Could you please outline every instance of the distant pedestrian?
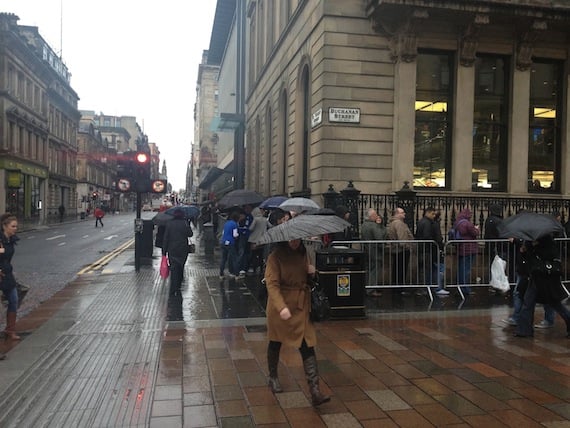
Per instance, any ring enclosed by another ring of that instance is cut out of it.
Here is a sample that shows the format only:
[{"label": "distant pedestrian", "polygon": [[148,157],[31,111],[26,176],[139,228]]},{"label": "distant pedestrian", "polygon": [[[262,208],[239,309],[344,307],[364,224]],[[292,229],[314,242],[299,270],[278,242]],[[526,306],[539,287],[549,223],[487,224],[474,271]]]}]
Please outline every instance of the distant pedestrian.
[{"label": "distant pedestrian", "polygon": [[238,227],[239,213],[235,211],[230,214],[230,215],[227,221],[225,222],[220,243],[222,251],[222,256],[220,266],[220,279],[224,279],[224,271],[227,263],[230,276],[234,278],[239,274],[239,263],[237,247],[237,240],[239,236]]},{"label": "distant pedestrian", "polygon": [[104,218],[105,212],[99,207],[97,207],[94,211],[94,215],[96,219],[95,226],[96,227],[98,227],[98,224],[100,224],[102,228],[104,226],[102,220],[103,216]]},{"label": "distant pedestrian", "polygon": [[162,241],[162,255],[167,255],[170,267],[170,295],[175,296],[179,294],[182,285],[184,268],[188,255],[188,239],[194,235],[191,227],[186,221],[183,210],[179,209],[175,209],[173,213],[173,219],[168,221],[166,224]]},{"label": "distant pedestrian", "polygon": [[253,221],[249,227],[250,231],[249,237],[248,239],[250,247],[250,259],[248,273],[255,273],[259,267],[260,273],[263,273],[264,257],[265,245],[257,245],[256,242],[267,230],[267,217],[263,216],[263,212],[260,208],[256,208],[252,211]]},{"label": "distant pedestrian", "polygon": [[64,222],[63,221],[65,214],[65,208],[63,204],[61,204],[58,208],[60,222]]},{"label": "distant pedestrian", "polygon": [[0,224],[2,229],[0,233],[0,288],[8,302],[6,327],[4,333],[6,339],[15,340],[20,340],[20,336],[16,335],[15,326],[17,317],[18,301],[18,296],[17,283],[13,273],[13,267],[11,262],[14,255],[16,242],[19,240],[16,234],[18,227],[17,217],[9,213],[5,213],[0,218]]},{"label": "distant pedestrian", "polygon": [[[440,252],[443,248],[443,241],[440,229],[440,224],[435,221],[436,216],[436,212],[435,208],[430,206],[425,209],[423,217],[417,224],[415,239],[429,241],[434,241],[421,244],[418,249],[418,262],[420,270],[423,274],[424,283],[429,286],[439,284],[439,268]],[[439,287],[435,294],[442,296],[447,295],[450,293]]]}]

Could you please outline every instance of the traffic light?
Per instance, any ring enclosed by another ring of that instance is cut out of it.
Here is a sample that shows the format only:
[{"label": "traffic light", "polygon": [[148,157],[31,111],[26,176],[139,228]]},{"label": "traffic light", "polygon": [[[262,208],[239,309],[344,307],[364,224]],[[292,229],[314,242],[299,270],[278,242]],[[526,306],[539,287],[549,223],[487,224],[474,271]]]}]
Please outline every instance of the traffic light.
[{"label": "traffic light", "polygon": [[93,200],[97,200],[98,196],[98,194],[95,190],[92,194],[92,198]]},{"label": "traffic light", "polygon": [[136,151],[134,157],[133,167],[133,171],[134,191],[142,193],[146,193],[151,191],[150,168],[150,154],[143,151]]}]

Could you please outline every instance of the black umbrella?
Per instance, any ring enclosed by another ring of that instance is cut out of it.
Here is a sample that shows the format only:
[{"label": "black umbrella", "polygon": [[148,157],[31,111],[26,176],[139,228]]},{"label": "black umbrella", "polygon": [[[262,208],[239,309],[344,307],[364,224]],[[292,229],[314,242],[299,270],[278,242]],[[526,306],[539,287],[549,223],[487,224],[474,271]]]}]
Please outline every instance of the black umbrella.
[{"label": "black umbrella", "polygon": [[564,236],[564,228],[560,222],[551,215],[531,212],[521,212],[502,221],[498,226],[499,234],[501,238],[513,238],[531,241],[537,240],[550,234]]},{"label": "black umbrella", "polygon": [[280,242],[311,237],[326,234],[340,232],[351,226],[348,222],[336,216],[324,215],[300,215],[290,220],[269,229],[255,243],[260,245],[275,242]]},{"label": "black umbrella", "polygon": [[173,219],[174,217],[173,215],[164,211],[165,212],[160,212],[155,215],[152,219],[153,224],[157,225],[158,226],[165,226],[167,222]]},{"label": "black umbrella", "polygon": [[219,202],[219,206],[225,210],[227,210],[233,207],[242,207],[246,205],[256,206],[263,202],[265,198],[261,195],[255,191],[243,189],[237,189],[239,190],[234,190],[228,193],[221,198]]}]

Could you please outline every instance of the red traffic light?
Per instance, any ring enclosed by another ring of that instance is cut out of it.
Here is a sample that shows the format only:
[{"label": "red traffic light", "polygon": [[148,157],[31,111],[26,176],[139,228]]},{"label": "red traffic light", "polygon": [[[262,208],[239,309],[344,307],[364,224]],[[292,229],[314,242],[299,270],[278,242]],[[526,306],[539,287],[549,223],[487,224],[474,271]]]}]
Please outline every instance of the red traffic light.
[{"label": "red traffic light", "polygon": [[147,153],[141,152],[137,152],[135,158],[136,162],[139,164],[145,164],[149,162],[149,156]]}]

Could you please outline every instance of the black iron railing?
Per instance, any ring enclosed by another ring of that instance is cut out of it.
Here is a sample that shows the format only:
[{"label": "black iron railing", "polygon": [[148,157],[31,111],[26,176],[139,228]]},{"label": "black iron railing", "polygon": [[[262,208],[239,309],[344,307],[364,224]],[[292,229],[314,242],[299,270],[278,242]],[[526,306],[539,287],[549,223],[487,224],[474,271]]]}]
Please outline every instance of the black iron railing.
[{"label": "black iron railing", "polygon": [[550,195],[546,197],[533,196],[523,197],[518,197],[483,195],[457,195],[446,193],[430,193],[416,192],[410,189],[406,182],[401,190],[392,194],[364,194],[355,189],[351,181],[347,188],[337,193],[331,185],[328,191],[323,194],[326,208],[334,209],[338,205],[345,205],[350,210],[354,234],[358,236],[359,228],[366,217],[368,208],[374,208],[382,217],[387,224],[392,212],[398,205],[406,210],[406,221],[412,230],[415,230],[415,224],[422,218],[424,209],[430,206],[441,212],[441,226],[443,231],[448,230],[454,222],[459,212],[466,207],[472,211],[472,222],[481,226],[482,231],[491,205],[501,206],[504,219],[522,210],[552,214],[558,211],[564,224],[570,215],[570,201],[562,196]]}]

